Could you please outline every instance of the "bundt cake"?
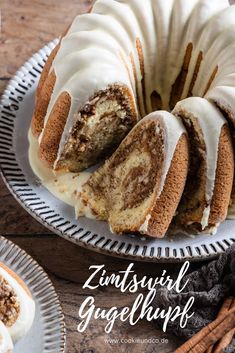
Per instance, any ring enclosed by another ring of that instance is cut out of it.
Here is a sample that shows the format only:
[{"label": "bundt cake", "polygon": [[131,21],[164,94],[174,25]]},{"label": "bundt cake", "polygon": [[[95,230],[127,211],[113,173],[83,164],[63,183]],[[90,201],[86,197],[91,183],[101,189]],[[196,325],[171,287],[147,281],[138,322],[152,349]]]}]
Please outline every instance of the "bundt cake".
[{"label": "bundt cake", "polygon": [[11,337],[14,342],[24,336],[28,331],[33,323],[35,311],[35,304],[31,294],[28,288],[22,280],[10,269],[2,263],[0,263],[1,296],[0,315],[0,319],[6,327]]},{"label": "bundt cake", "polygon": [[77,16],[49,58],[38,86],[36,105],[31,127],[33,134],[40,140],[39,156],[50,168],[76,172],[96,163],[101,157],[110,154],[139,119],[156,110],[172,110],[177,102],[189,96],[205,96],[218,104],[233,120],[235,88],[233,61],[235,48],[233,43],[235,6],[229,6],[228,0],[172,0],[168,1],[156,0],[146,0],[144,7],[142,0],[97,0],[90,13]]},{"label": "bundt cake", "polygon": [[181,121],[168,112],[159,111],[151,114],[140,121],[132,130],[123,141],[115,152],[106,163],[95,172],[84,186],[80,196],[84,203],[101,219],[108,220],[111,228],[115,233],[138,232],[160,238],[164,236],[174,215],[183,192],[188,172],[189,151],[187,134]]},{"label": "bundt cake", "polygon": [[182,227],[194,230],[213,232],[221,222],[226,219],[232,188],[234,173],[234,167],[233,144],[228,125],[222,114],[215,105],[202,98],[193,97],[183,100],[178,103],[172,113],[181,118],[184,123],[189,135],[190,147],[190,166],[188,176],[188,180],[179,206],[177,212],[176,222]]},{"label": "bundt cake", "polygon": [[[41,76],[36,95],[36,105],[31,125],[31,133],[38,142],[38,159],[54,173],[78,173],[95,164],[104,157],[110,159],[92,175],[79,194],[84,202],[78,200],[77,213],[109,221],[112,230],[118,233],[127,232],[140,232],[156,237],[163,237],[176,211],[173,223],[184,228],[208,232],[214,231],[219,223],[225,219],[231,194],[231,187],[233,180],[234,156],[230,133],[235,124],[235,21],[235,6],[230,6],[228,0],[145,0],[144,5],[142,0],[97,0],[89,13],[77,16],[49,57]],[[188,177],[182,200],[177,208],[183,189],[188,166],[188,150],[187,133],[190,147],[190,160]],[[171,160],[163,153],[171,148]],[[180,119],[187,128],[185,132]],[[171,126],[175,126],[174,134]],[[166,159],[169,164],[166,169]]]}]

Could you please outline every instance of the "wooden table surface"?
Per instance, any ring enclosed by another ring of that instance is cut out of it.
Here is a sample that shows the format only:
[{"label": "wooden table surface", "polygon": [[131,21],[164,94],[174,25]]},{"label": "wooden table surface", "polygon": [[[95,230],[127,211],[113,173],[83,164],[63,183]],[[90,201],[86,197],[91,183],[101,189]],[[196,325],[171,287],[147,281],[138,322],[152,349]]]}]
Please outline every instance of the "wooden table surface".
[{"label": "wooden table surface", "polygon": [[[53,282],[61,300],[65,316],[67,331],[67,353],[74,353],[109,353],[113,351],[129,353],[149,352],[170,353],[182,342],[177,338],[163,333],[156,329],[154,323],[148,323],[144,321],[133,327],[126,324],[117,323],[108,338],[141,338],[145,339],[154,338],[166,339],[157,345],[153,344],[123,344],[114,346],[106,342],[107,336],[104,332],[104,323],[100,321],[92,321],[85,333],[81,334],[77,332],[78,316],[78,308],[88,295],[94,295],[97,307],[108,308],[115,305],[121,308],[132,303],[137,295],[124,295],[112,287],[89,291],[82,288],[83,284],[89,276],[89,266],[93,264],[104,264],[110,273],[125,269],[129,263],[125,260],[109,257],[80,248],[68,242],[49,232],[26,213],[11,196],[8,190],[0,179],[0,233],[20,246],[35,258],[45,269]],[[0,95],[16,71],[33,53],[37,51],[48,42],[63,32],[76,14],[84,12],[90,7],[93,1],[85,0],[10,0],[0,0],[2,18],[0,44]],[[171,275],[178,271],[179,265],[165,265],[142,263],[135,263],[135,268],[138,276],[156,276],[162,273],[164,267]]]}]

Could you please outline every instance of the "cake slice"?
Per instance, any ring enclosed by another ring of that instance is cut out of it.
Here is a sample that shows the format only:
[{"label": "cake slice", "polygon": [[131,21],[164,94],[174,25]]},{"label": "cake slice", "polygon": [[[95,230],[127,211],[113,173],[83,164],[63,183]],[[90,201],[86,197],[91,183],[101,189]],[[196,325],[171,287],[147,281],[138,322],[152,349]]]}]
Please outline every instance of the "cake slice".
[{"label": "cake slice", "polygon": [[127,136],[116,151],[104,165],[93,174],[84,186],[80,196],[83,202],[99,219],[108,220],[111,230],[116,233],[140,233],[154,237],[163,238],[174,215],[182,194],[185,185],[188,169],[189,154],[187,133],[180,119],[167,112],[160,111],[151,114],[140,121]]},{"label": "cake slice", "polygon": [[29,290],[25,283],[10,269],[2,263],[0,261],[0,271],[1,293],[0,319],[6,327],[14,343],[15,342],[24,336],[30,329],[34,319],[35,311],[35,303]]},{"label": "cake slice", "polygon": [[190,147],[190,165],[188,178],[183,196],[177,212],[176,223],[184,228],[201,232],[212,233],[216,230],[219,224],[225,220],[227,213],[230,200],[234,173],[234,159],[233,146],[228,125],[222,113],[214,104],[203,98],[192,97],[184,100],[178,103],[172,113],[182,118],[189,135]]}]

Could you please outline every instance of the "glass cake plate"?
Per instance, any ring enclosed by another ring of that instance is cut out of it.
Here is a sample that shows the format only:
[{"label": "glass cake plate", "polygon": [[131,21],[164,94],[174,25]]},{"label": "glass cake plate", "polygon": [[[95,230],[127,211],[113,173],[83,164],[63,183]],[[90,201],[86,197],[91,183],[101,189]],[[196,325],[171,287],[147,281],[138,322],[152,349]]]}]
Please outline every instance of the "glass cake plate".
[{"label": "glass cake plate", "polygon": [[27,136],[34,107],[34,96],[41,72],[48,56],[58,41],[54,40],[47,45],[29,59],[18,71],[7,87],[2,97],[0,115],[0,162],[3,179],[13,195],[22,206],[35,218],[46,227],[55,233],[76,244],[99,252],[114,256],[123,257],[132,260],[159,262],[175,262],[188,260],[193,261],[203,260],[214,257],[223,252],[235,242],[235,221],[228,220],[222,224],[216,235],[200,235],[167,237],[163,239],[152,239],[131,235],[117,235],[110,232],[107,223],[83,218],[75,219],[74,209],[53,196],[40,182],[31,169],[28,158],[28,140]]}]

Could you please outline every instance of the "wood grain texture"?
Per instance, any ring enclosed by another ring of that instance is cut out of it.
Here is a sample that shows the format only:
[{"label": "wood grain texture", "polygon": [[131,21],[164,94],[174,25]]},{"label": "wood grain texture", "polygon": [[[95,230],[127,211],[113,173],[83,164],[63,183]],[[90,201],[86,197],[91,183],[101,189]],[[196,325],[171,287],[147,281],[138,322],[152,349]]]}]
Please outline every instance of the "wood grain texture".
[{"label": "wood grain texture", "polygon": [[0,209],[0,234],[4,235],[19,234],[37,234],[50,233],[50,231],[45,229],[45,227],[40,224],[27,213],[12,196],[7,188],[0,177],[0,198],[1,202]]},{"label": "wood grain texture", "polygon": [[54,0],[46,1],[48,0],[1,0],[2,24],[2,32],[0,44],[3,55],[3,59],[0,63],[0,67],[1,77],[7,78],[12,76],[15,72],[32,54],[37,51],[48,42],[57,37],[64,31],[74,18],[76,14],[86,12],[90,7],[93,1],[89,0],[78,1],[74,0],[70,1]]},{"label": "wood grain texture", "polygon": [[[87,295],[94,295],[98,307],[107,308],[116,305],[121,308],[132,303],[135,297],[134,295],[122,295],[112,287],[98,289],[94,291],[83,290],[82,286],[89,275],[89,265],[94,264],[104,264],[110,273],[125,269],[129,262],[122,259],[108,257],[103,255],[80,248],[52,234],[48,231],[22,209],[10,194],[4,184],[0,180],[0,233],[16,243],[28,252],[45,268],[53,282],[60,297],[65,315],[67,330],[67,353],[109,353],[113,351],[117,353],[134,353],[147,352],[171,353],[182,343],[178,338],[164,334],[155,328],[154,323],[140,322],[137,326],[133,326],[117,324],[109,337],[104,332],[104,323],[100,320],[91,324],[84,334],[79,334],[76,329],[78,323],[77,314],[80,305]],[[35,52],[54,38],[59,36],[69,24],[76,14],[86,12],[92,4],[93,0],[0,0],[1,14],[2,19],[0,41],[0,94],[3,92],[9,80],[20,66]],[[146,276],[157,276],[165,268],[171,276],[178,272],[179,266],[138,263],[135,263],[136,272],[140,277]],[[139,338],[145,339],[150,338],[167,339],[169,343],[149,344],[119,344],[113,346],[104,340],[108,338]],[[191,266],[191,270],[200,265],[195,264]]]}]

